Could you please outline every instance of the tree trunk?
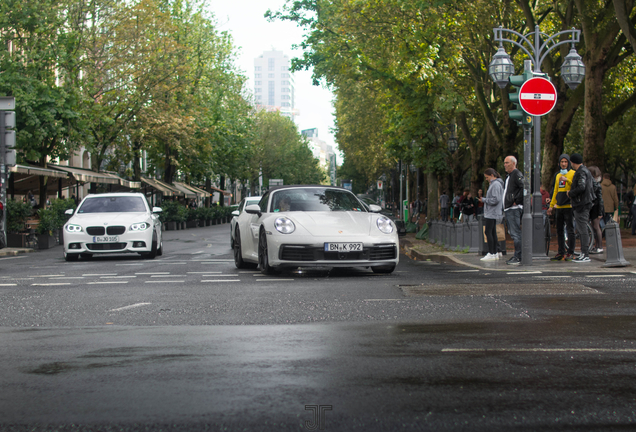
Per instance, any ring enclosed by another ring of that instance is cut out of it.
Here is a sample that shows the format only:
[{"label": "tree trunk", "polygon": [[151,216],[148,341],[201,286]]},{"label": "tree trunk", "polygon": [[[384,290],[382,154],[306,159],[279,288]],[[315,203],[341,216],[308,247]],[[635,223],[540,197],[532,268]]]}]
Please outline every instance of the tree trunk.
[{"label": "tree trunk", "polygon": [[439,195],[438,180],[436,175],[431,172],[427,172],[427,195],[428,199],[427,212],[427,220],[431,221],[437,219],[439,216]]},{"label": "tree trunk", "polygon": [[604,173],[604,145],[607,128],[603,114],[602,94],[603,80],[605,73],[605,65],[597,63],[590,65],[586,63],[587,68],[585,79],[585,103],[584,126],[584,144],[583,159],[586,166],[596,165]]}]

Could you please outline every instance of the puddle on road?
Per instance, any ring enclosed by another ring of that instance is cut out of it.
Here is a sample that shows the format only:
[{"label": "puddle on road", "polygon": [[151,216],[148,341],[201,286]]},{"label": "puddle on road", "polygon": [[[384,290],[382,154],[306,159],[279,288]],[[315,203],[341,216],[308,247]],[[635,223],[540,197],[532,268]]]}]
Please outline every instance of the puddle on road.
[{"label": "puddle on road", "polygon": [[598,295],[603,293],[595,289],[587,287],[581,284],[567,284],[551,285],[529,284],[458,284],[426,285],[423,284],[419,285],[398,285],[406,297],[427,296],[532,296],[555,295]]}]

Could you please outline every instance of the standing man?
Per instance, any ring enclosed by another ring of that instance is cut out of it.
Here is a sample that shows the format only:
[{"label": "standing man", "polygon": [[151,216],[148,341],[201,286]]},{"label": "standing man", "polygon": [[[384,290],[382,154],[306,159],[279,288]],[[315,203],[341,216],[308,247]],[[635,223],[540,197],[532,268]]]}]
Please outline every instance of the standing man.
[{"label": "standing man", "polygon": [[523,212],[523,196],[524,192],[523,175],[517,168],[517,159],[513,156],[507,156],[504,160],[504,168],[508,176],[506,177],[504,189],[504,217],[508,227],[508,231],[513,240],[515,251],[513,257],[505,263],[509,265],[520,265],[522,256],[522,238],[521,223]]},{"label": "standing man", "polygon": [[593,187],[593,179],[591,173],[583,164],[583,157],[576,153],[571,155],[570,159],[572,166],[576,171],[572,180],[572,186],[569,192],[567,193],[571,200],[574,218],[581,243],[581,252],[580,256],[574,259],[573,262],[582,263],[590,262],[589,253],[589,242],[588,233],[586,227],[595,198]]},{"label": "standing man", "polygon": [[440,205],[441,217],[442,221],[446,222],[448,220],[449,204],[449,198],[445,190],[442,195],[440,197]]},{"label": "standing man", "polygon": [[[562,154],[559,159],[559,166],[560,170],[556,175],[554,189],[550,206],[547,212],[549,216],[556,208],[555,221],[557,228],[558,250],[557,254],[550,260],[554,261],[570,261],[574,258],[575,236],[572,208],[570,197],[567,195],[571,188],[573,179],[575,172],[571,167],[570,158],[568,154]],[[567,249],[566,250],[565,237],[566,230],[568,237]]]},{"label": "standing man", "polygon": [[617,215],[619,203],[616,188],[611,182],[609,173],[604,173],[602,183],[601,181],[603,204],[604,202],[604,220],[606,224],[609,223],[611,217],[618,222],[618,215]]}]

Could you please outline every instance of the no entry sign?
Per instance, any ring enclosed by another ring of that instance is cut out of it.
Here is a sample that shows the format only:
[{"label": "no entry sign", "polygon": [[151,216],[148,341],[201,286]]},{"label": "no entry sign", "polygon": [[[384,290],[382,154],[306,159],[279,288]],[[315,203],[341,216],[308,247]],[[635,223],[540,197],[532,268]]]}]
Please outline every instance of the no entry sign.
[{"label": "no entry sign", "polygon": [[544,78],[536,77],[528,80],[522,85],[519,91],[519,102],[523,110],[527,113],[534,116],[541,116],[550,112],[556,104],[557,98],[556,89],[550,81]]}]

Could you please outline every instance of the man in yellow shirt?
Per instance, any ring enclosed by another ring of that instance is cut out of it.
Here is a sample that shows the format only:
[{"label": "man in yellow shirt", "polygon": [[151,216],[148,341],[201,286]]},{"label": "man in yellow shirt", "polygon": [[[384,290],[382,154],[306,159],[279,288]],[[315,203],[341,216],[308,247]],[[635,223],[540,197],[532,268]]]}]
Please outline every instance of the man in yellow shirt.
[{"label": "man in yellow shirt", "polygon": [[[573,224],[573,216],[571,202],[567,194],[570,190],[575,172],[571,166],[569,155],[564,154],[559,157],[559,166],[560,170],[556,175],[553,194],[549,209],[547,211],[550,216],[555,208],[556,210],[555,219],[557,228],[558,248],[557,255],[550,260],[554,261],[570,261],[574,258],[573,254],[576,240]],[[565,230],[567,230],[568,238],[567,250],[565,243]]]}]

